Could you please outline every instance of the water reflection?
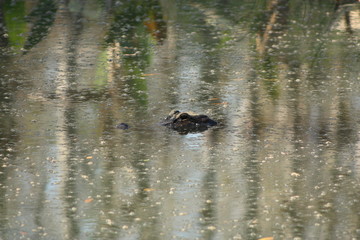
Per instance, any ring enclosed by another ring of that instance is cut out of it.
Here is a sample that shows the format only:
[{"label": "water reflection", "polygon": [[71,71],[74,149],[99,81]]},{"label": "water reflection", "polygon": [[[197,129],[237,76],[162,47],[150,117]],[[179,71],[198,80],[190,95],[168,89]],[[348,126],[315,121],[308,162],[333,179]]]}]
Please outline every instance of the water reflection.
[{"label": "water reflection", "polygon": [[[359,141],[358,137],[359,97],[359,40],[358,17],[359,5],[349,1],[255,1],[85,1],[2,1],[0,10],[1,34],[0,81],[0,183],[1,239],[259,239],[263,237],[278,239],[359,239]],[[220,126],[200,133],[181,135],[158,124],[174,108],[203,113],[218,121]],[[132,126],[126,130],[115,128],[122,122]]]},{"label": "water reflection", "polygon": [[53,0],[40,0],[36,6],[28,15],[29,21],[32,22],[32,27],[27,38],[27,41],[24,46],[24,49],[27,50],[31,48],[41,41],[48,33],[49,28],[53,25],[55,14],[57,9],[56,4]]}]

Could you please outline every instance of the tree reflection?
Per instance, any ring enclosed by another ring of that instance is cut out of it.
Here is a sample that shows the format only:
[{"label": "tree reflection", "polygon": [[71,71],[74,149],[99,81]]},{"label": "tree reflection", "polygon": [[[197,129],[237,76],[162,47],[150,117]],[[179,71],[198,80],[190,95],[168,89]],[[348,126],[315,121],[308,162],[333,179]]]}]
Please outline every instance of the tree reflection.
[{"label": "tree reflection", "polygon": [[113,48],[114,61],[118,61],[117,56],[121,57],[120,62],[121,60],[122,67],[113,69],[112,71],[117,72],[127,78],[127,82],[132,89],[131,93],[133,97],[144,105],[146,105],[147,98],[145,93],[146,89],[146,81],[142,75],[145,69],[149,64],[152,51],[151,49],[154,41],[161,44],[166,36],[166,25],[162,14],[162,10],[158,1],[157,0],[145,1],[138,0],[140,1],[125,1],[114,6],[113,13],[113,19],[108,36],[107,41]]},{"label": "tree reflection", "polygon": [[[358,185],[358,118],[359,112],[358,55],[356,30],[349,14],[345,16],[346,29],[336,30],[332,28],[344,4],[334,11],[335,1],[266,0],[254,1],[243,0],[171,1],[55,1],[32,1],[31,8],[22,2],[16,14],[19,18],[30,12],[28,25],[19,27],[22,32],[14,34],[11,24],[9,10],[1,9],[0,24],[6,24],[1,36],[8,30],[9,38],[0,40],[6,49],[14,44],[13,35],[26,39],[27,54],[2,57],[0,71],[0,203],[2,230],[5,236],[18,236],[22,232],[30,238],[60,238],[65,235],[69,238],[143,239],[174,238],[233,238],[258,239],[266,235],[282,239],[318,237],[317,230],[327,238],[341,236],[342,231],[352,232],[345,236],[356,236],[358,229],[359,194]],[[211,112],[215,119],[220,119],[221,126],[205,133],[178,135],[157,125],[166,109],[175,106]],[[121,121],[129,123],[129,132],[113,128]],[[19,66],[25,72],[17,72]]]},{"label": "tree reflection", "polygon": [[7,34],[6,27],[4,19],[4,6],[3,1],[0,1],[0,47],[2,48],[7,46],[8,44],[8,38]]},{"label": "tree reflection", "polygon": [[140,0],[134,1],[126,1],[119,3],[119,6],[115,5],[113,10],[114,20],[110,29],[108,40],[110,42],[118,41],[123,48],[122,50],[124,54],[133,54],[133,52],[125,47],[141,47],[146,49],[147,43],[140,38],[144,35],[144,31],[151,33],[158,42],[162,43],[166,36],[166,24],[163,18],[161,7],[157,0],[146,1]]},{"label": "tree reflection", "polygon": [[[343,19],[345,31],[349,33],[350,34],[354,34],[354,24],[356,29],[359,29],[358,23],[357,23],[356,19],[352,19],[357,13],[357,11],[354,3],[358,3],[358,1],[357,0],[353,1],[344,1],[338,0],[336,4],[336,5],[335,9],[340,16]],[[354,4],[352,5],[347,5],[349,4]]]},{"label": "tree reflection", "polygon": [[257,42],[257,49],[260,55],[268,54],[272,54],[268,51],[277,51],[277,48],[279,48],[279,44],[278,37],[282,35],[286,29],[288,21],[289,7],[289,0],[272,0],[274,1],[269,1],[269,5],[268,10],[265,14],[266,17],[262,17],[263,21],[259,26],[259,31],[258,29],[256,44]]},{"label": "tree reflection", "polygon": [[0,223],[2,227],[0,229],[1,236],[7,236],[7,231],[6,227],[9,223],[9,219],[5,216],[8,216],[8,210],[9,196],[7,187],[9,183],[8,181],[12,174],[11,168],[14,164],[12,160],[16,158],[17,154],[17,148],[16,144],[19,140],[19,136],[15,129],[16,129],[16,125],[14,120],[9,111],[12,101],[5,100],[3,94],[11,89],[5,89],[2,86],[0,89],[0,106],[2,110],[0,114],[0,187]]},{"label": "tree reflection", "polygon": [[57,6],[55,0],[40,0],[37,5],[34,9],[28,16],[28,20],[32,22],[33,24],[32,28],[23,49],[29,50],[43,39],[48,33],[49,29],[53,23],[55,18],[55,14],[57,10]]}]

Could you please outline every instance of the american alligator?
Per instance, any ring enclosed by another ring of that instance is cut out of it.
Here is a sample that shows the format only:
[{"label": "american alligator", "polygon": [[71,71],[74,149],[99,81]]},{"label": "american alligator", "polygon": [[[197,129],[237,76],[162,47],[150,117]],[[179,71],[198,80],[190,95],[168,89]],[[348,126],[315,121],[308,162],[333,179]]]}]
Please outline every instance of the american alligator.
[{"label": "american alligator", "polygon": [[162,124],[182,134],[186,134],[192,132],[201,132],[206,130],[210,127],[217,125],[217,122],[211,119],[207,116],[202,114],[198,114],[191,112],[181,112],[177,110],[172,110],[169,114],[165,119],[165,120]]},{"label": "american alligator", "polygon": [[[164,120],[161,124],[182,134],[187,134],[191,132],[201,132],[206,130],[210,127],[217,125],[217,122],[211,119],[207,115],[192,113],[194,112],[181,112],[177,110],[172,110],[169,114]],[[126,130],[131,127],[125,123],[121,123],[117,125],[116,124],[116,128]]]}]

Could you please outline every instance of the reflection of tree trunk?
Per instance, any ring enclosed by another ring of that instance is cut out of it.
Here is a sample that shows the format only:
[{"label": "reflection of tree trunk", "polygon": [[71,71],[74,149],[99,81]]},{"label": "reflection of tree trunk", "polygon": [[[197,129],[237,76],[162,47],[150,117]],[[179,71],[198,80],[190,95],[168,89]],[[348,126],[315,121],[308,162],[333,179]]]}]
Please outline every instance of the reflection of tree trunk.
[{"label": "reflection of tree trunk", "polygon": [[257,49],[260,54],[266,53],[269,48],[276,42],[276,36],[282,31],[284,27],[287,23],[288,11],[289,10],[288,5],[289,0],[272,0],[270,4],[269,12],[269,16],[261,29],[258,34],[257,41]]},{"label": "reflection of tree trunk", "polygon": [[0,0],[0,47],[4,47],[8,45],[8,37],[7,39],[5,24],[3,10],[3,0]]},{"label": "reflection of tree trunk", "polygon": [[35,8],[31,12],[28,16],[31,21],[33,25],[26,42],[24,46],[24,49],[28,50],[32,48],[36,45],[41,41],[48,35],[50,27],[53,26],[56,15],[57,7],[55,0],[43,0],[39,1]]},{"label": "reflection of tree trunk", "polygon": [[[259,226],[258,222],[259,216],[259,203],[258,201],[260,193],[260,183],[261,185],[260,172],[261,166],[259,160],[259,153],[258,149],[261,149],[261,145],[259,143],[263,136],[264,121],[261,109],[261,105],[259,97],[260,95],[258,87],[252,87],[250,90],[250,101],[249,112],[252,125],[251,124],[250,136],[248,140],[249,144],[248,156],[245,162],[244,171],[247,181],[247,188],[246,207],[245,220],[247,224],[245,229],[246,235],[246,239],[252,239],[259,234]],[[254,75],[252,81],[256,81]]]},{"label": "reflection of tree trunk", "polygon": [[[340,1],[340,0],[336,2],[335,9],[336,15],[340,15],[342,17],[341,18],[336,16],[335,21],[336,29],[343,31],[345,31],[350,34],[354,33],[353,27],[356,27],[356,20],[358,17],[357,10],[355,10],[355,3],[360,3],[360,0],[350,1]],[[345,4],[354,4],[348,6]],[[352,21],[353,19],[353,23],[352,25]]]},{"label": "reflection of tree trunk", "polygon": [[[205,200],[203,204],[203,206],[201,210],[201,216],[203,219],[202,225],[203,233],[203,239],[213,239],[215,234],[213,230],[211,227],[216,225],[216,217],[217,213],[216,202],[216,195],[218,190],[216,186],[217,179],[216,178],[217,176],[215,167],[211,166],[210,167],[204,177],[204,188]],[[212,162],[215,159],[211,159]]]},{"label": "reflection of tree trunk", "polygon": [[347,32],[351,34],[353,33],[352,27],[351,26],[350,11],[346,10],[344,15],[345,19],[345,27]]}]

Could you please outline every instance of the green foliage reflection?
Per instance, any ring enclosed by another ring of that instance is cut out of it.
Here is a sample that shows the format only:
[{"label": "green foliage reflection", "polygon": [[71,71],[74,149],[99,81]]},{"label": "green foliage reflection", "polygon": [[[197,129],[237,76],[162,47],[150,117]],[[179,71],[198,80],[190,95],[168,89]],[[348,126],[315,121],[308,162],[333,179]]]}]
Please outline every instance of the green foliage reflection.
[{"label": "green foliage reflection", "polygon": [[8,36],[8,41],[10,46],[19,49],[24,46],[26,40],[24,35],[27,30],[27,25],[25,19],[25,13],[26,15],[25,6],[25,1],[15,1],[7,0],[4,4],[4,17],[5,23],[3,23],[6,28]]},{"label": "green foliage reflection", "polygon": [[165,22],[164,22],[159,2],[155,0],[145,1],[137,0],[139,1],[125,1],[114,9],[113,20],[107,39],[108,44],[119,43],[121,52],[117,53],[122,56],[123,75],[128,76],[128,83],[131,87],[133,97],[139,101],[142,105],[146,104],[146,96],[143,92],[147,90],[145,77],[144,79],[142,75],[145,69],[150,63],[152,52],[152,45],[159,43],[161,44],[165,37]]},{"label": "green foliage reflection", "polygon": [[55,14],[57,10],[57,8],[56,4],[54,0],[40,0],[37,6],[29,15],[29,20],[34,23],[30,33],[30,34],[24,47],[26,50],[30,49],[43,39],[48,33],[50,27],[53,23],[55,18]]}]

